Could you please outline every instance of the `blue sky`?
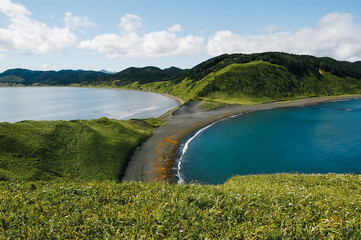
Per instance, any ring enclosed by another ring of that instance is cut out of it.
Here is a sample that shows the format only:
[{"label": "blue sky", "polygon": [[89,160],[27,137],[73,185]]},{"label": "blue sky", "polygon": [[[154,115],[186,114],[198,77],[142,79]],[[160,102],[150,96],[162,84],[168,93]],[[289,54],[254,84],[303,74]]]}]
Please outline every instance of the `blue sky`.
[{"label": "blue sky", "polygon": [[65,0],[60,1],[38,0],[0,0],[0,72],[13,68],[26,68],[36,70],[78,69],[119,71],[132,66],[140,67],[149,65],[165,68],[172,66],[189,68],[209,58],[224,53],[248,53],[270,51],[276,51],[332,57],[341,60],[354,61],[361,60],[361,0],[330,0],[326,1],[308,0],[252,0],[191,0],[173,1],[159,0]]}]

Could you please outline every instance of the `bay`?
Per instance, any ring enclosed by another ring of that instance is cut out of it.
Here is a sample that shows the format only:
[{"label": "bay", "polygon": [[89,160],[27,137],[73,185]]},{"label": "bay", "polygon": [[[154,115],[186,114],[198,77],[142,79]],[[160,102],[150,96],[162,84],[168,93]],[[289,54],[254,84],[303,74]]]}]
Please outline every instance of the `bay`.
[{"label": "bay", "polygon": [[144,92],[114,89],[86,88],[60,87],[7,87],[5,88],[0,88],[0,122],[16,122],[24,120],[62,120],[85,119],[95,119],[103,117],[114,119],[124,120],[134,118],[142,118],[157,117],[178,105],[174,99],[157,94]]},{"label": "bay", "polygon": [[[268,110],[251,113],[219,122],[201,132],[190,142],[187,150],[182,157],[179,171],[180,178],[186,182],[197,182],[213,184],[222,183],[234,175],[281,173],[290,173],[294,172],[303,173],[361,173],[361,99],[317,104],[311,106]],[[194,134],[183,141],[180,148],[191,138]]]}]

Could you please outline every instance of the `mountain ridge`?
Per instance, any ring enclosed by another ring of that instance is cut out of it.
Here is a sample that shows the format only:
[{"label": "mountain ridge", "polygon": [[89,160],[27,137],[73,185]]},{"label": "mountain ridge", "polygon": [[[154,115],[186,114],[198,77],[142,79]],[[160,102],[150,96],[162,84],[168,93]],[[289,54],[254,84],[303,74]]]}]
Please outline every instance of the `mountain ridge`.
[{"label": "mountain ridge", "polygon": [[0,74],[0,83],[9,84],[20,84],[28,86],[29,85],[67,85],[75,83],[80,83],[90,79],[93,80],[103,78],[108,75],[104,73],[95,71],[81,70],[71,70],[47,71],[33,70],[18,68],[7,70]]}]

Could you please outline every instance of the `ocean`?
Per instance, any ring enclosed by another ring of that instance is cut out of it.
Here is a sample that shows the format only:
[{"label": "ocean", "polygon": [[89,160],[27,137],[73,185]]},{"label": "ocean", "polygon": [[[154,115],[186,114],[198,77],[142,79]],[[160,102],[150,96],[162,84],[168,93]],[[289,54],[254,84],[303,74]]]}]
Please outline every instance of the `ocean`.
[{"label": "ocean", "polygon": [[[361,173],[361,99],[323,103],[302,107],[287,108],[259,111],[224,120],[207,127],[201,131],[197,131],[184,140],[180,146],[178,160],[175,167],[175,171],[179,182],[196,182],[208,184],[219,184],[236,175],[283,173]],[[184,145],[187,148],[183,155]]]}]

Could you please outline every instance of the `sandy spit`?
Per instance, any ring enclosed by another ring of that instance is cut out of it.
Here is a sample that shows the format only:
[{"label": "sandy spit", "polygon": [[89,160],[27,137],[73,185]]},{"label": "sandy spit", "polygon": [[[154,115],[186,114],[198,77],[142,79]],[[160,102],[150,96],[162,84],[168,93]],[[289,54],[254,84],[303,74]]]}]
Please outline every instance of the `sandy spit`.
[{"label": "sandy spit", "polygon": [[143,181],[147,182],[160,181],[169,181],[172,179],[174,162],[176,155],[176,151],[181,141],[191,133],[204,126],[233,115],[241,114],[269,109],[291,107],[304,106],[317,103],[332,101],[361,98],[361,95],[348,95],[346,96],[338,96],[301,99],[292,101],[267,103],[247,106],[234,106],[222,108],[211,111],[202,111],[198,108],[199,102],[189,102],[179,107],[165,118],[167,124],[156,129],[151,137],[134,153],[121,181]]}]

